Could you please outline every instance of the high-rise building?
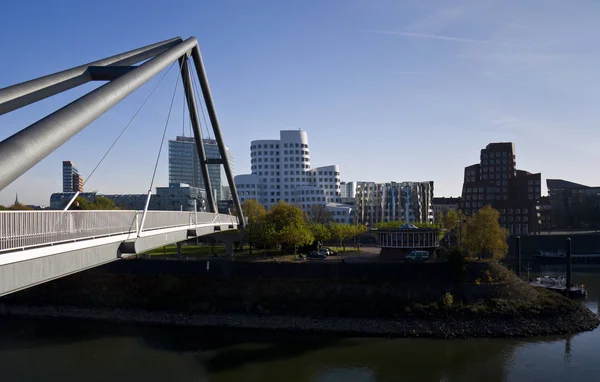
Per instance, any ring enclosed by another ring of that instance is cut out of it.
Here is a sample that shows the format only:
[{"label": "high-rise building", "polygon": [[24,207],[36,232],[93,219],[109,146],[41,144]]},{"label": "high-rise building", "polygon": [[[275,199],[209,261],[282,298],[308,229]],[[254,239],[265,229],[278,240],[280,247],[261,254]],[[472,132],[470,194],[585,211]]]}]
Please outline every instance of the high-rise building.
[{"label": "high-rise building", "polygon": [[[248,199],[256,199],[268,209],[281,200],[289,204],[298,206],[309,215],[312,204],[324,205],[341,202],[340,178],[339,165],[334,165],[312,168],[307,133],[301,130],[281,130],[279,140],[253,140],[250,145],[251,159],[251,173],[235,176],[235,182],[241,203]],[[342,207],[335,205],[336,212]]]},{"label": "high-rise building", "polygon": [[71,161],[63,161],[62,164],[63,186],[63,192],[67,193],[70,192],[83,192],[83,178],[79,174],[78,170]]},{"label": "high-rise building", "polygon": [[516,168],[516,159],[514,143],[506,142],[488,144],[480,153],[480,163],[465,167],[461,204],[462,211],[467,215],[471,215],[486,205],[490,205],[500,212],[500,224],[509,230],[510,234],[525,234],[539,232],[539,226],[536,205],[541,196],[541,173],[533,174]]},{"label": "high-rise building", "polygon": [[424,182],[389,182],[385,183],[367,182],[357,182],[356,187],[354,220],[358,223],[365,224],[370,227],[381,222],[406,221],[408,216],[409,222],[420,222],[433,223],[433,180]]},{"label": "high-rise building", "polygon": [[[199,158],[196,147],[194,137],[177,136],[175,140],[169,140],[169,183],[179,184],[183,183],[196,188],[206,189],[202,175]],[[209,164],[208,169],[213,195],[216,201],[232,199],[229,185],[228,187],[224,166],[217,164]],[[216,139],[204,139],[204,146],[207,159],[221,159]],[[230,168],[233,173],[234,167],[233,155],[227,147],[226,150]]]}]

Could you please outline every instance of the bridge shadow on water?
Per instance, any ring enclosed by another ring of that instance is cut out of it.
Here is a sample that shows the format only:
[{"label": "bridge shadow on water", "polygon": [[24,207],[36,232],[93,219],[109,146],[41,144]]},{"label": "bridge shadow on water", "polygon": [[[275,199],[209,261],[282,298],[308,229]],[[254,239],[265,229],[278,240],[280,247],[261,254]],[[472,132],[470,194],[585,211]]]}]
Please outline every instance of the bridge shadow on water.
[{"label": "bridge shadow on water", "polygon": [[[100,348],[99,353],[116,339],[126,338],[134,344],[135,351],[169,355],[164,357],[166,363],[177,363],[176,359],[186,358],[194,363],[193,369],[212,376],[210,380],[267,380],[306,381],[322,380],[324,373],[338,373],[348,380],[396,381],[400,377],[404,380],[472,380],[505,381],[508,370],[515,362],[517,348],[536,343],[546,343],[550,346],[559,346],[565,349],[564,362],[569,362],[572,336],[567,336],[514,340],[495,339],[449,340],[358,338],[346,338],[338,336],[317,334],[299,334],[264,331],[232,330],[189,327],[137,326],[87,322],[72,320],[20,320],[3,318],[0,322],[0,353],[37,350],[41,348],[56,349],[70,348]],[[167,365],[147,365],[148,369],[169,367]],[[107,365],[115,361],[109,356],[105,355]],[[262,377],[254,379],[250,375]]]}]

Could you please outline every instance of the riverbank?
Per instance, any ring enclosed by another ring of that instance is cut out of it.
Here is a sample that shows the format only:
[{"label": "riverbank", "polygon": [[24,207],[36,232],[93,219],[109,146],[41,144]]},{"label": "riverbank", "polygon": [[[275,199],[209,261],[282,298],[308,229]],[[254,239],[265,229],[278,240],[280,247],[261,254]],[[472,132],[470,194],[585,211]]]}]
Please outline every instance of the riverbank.
[{"label": "riverbank", "polygon": [[493,318],[477,317],[468,318],[386,319],[339,317],[270,316],[242,314],[217,314],[207,315],[119,309],[101,309],[70,307],[28,306],[8,305],[0,304],[0,316],[35,318],[55,318],[132,324],[182,326],[246,329],[291,332],[322,333],[355,336],[398,337],[415,337],[444,339],[457,338],[507,338],[562,334],[593,330],[598,325],[593,319],[589,319],[586,314],[575,314],[563,316],[547,317],[542,320],[530,317],[497,317]]},{"label": "riverbank", "polygon": [[372,336],[450,338],[485,337],[512,337],[572,333],[595,329],[599,318],[580,303],[544,289],[537,289],[520,280],[505,268],[493,262],[470,263],[458,270],[447,263],[347,264],[324,262],[286,263],[257,263],[220,261],[211,263],[144,260],[126,260],[98,269],[80,273],[0,298],[0,314],[10,316],[51,317],[151,324],[317,332]]}]

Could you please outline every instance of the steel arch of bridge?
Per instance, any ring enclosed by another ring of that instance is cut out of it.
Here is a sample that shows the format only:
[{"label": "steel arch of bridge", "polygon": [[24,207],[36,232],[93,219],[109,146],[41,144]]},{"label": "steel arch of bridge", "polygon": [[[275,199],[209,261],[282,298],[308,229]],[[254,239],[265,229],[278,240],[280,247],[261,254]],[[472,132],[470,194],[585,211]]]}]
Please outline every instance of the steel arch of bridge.
[{"label": "steel arch of bridge", "polygon": [[[218,213],[208,171],[208,164],[218,164],[223,165],[231,192],[240,227],[244,225],[244,217],[228,159],[198,43],[194,36],[185,40],[177,37],[42,77],[0,89],[0,115],[7,113],[91,81],[109,81],[103,85],[0,142],[0,191],[47,156],[112,107],[175,61],[179,61],[180,68],[197,150],[200,160],[202,174],[205,185],[209,212]],[[221,159],[207,159],[198,116],[188,61],[189,56],[193,60],[196,73],[218,147]]]}]

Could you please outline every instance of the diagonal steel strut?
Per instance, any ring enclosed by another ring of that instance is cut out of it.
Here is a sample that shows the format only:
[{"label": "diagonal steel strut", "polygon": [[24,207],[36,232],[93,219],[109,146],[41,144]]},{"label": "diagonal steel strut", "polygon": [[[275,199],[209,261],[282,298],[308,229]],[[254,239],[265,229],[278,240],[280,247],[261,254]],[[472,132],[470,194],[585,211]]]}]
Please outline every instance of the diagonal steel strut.
[{"label": "diagonal steel strut", "polygon": [[[186,60],[189,55],[193,56],[196,72],[200,81],[204,99],[221,156],[241,227],[245,224],[243,214],[222,138],[211,94],[196,38],[192,37],[184,41],[179,38],[171,39],[37,79],[0,89],[0,115],[27,105],[95,79],[105,79],[111,81],[0,142],[0,190],[5,187],[67,141],[81,130],[169,65],[180,58]],[[101,72],[102,76],[94,78],[89,67],[114,66],[126,67],[150,58],[150,60],[136,67],[122,68]],[[210,184],[209,177],[204,184]]]},{"label": "diagonal steel strut", "polygon": [[164,52],[182,41],[181,37],[177,37],[120,54],[63,71],[18,84],[0,89],[0,115],[4,114],[35,102],[86,83],[94,79],[88,67],[117,66],[127,66],[132,65],[153,57]]}]

